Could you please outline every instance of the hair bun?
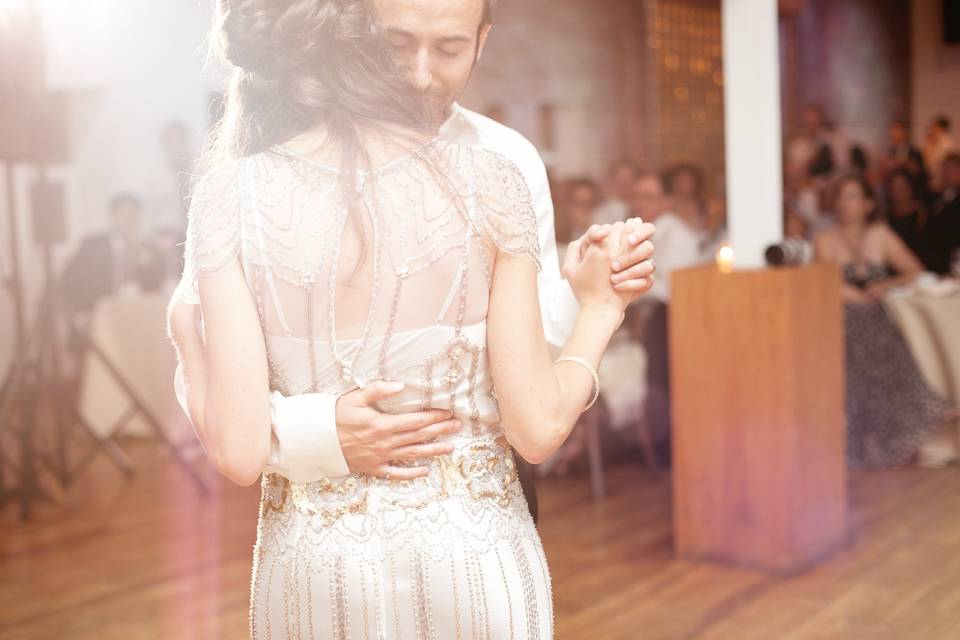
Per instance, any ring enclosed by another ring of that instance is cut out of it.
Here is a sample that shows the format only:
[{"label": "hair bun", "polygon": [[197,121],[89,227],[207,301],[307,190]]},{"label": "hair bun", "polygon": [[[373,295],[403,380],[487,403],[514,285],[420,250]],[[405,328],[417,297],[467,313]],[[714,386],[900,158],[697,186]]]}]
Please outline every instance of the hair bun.
[{"label": "hair bun", "polygon": [[273,43],[272,32],[275,28],[279,17],[289,3],[282,0],[221,0],[220,48],[224,58],[233,65],[248,71],[262,75],[271,75],[276,65],[276,49]]},{"label": "hair bun", "polygon": [[372,17],[364,0],[220,0],[222,19],[220,38],[221,51],[225,59],[235,66],[266,77],[277,76],[292,68],[312,67],[317,58],[329,60],[363,33],[364,25],[369,33]]}]

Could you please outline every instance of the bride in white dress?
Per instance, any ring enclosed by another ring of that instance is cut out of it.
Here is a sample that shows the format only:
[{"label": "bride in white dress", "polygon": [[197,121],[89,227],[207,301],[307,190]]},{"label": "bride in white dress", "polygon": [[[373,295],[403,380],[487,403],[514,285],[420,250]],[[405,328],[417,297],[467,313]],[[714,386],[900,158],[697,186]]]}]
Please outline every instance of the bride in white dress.
[{"label": "bride in white dress", "polygon": [[[540,462],[562,445],[580,413],[599,393],[595,369],[627,306],[638,294],[613,288],[610,263],[626,246],[627,225],[618,222],[602,244],[572,248],[564,271],[580,303],[580,313],[560,359],[552,363],[543,333],[536,284],[539,256],[536,222],[525,181],[512,163],[497,153],[443,141],[430,130],[429,102],[412,92],[393,65],[364,0],[285,0],[271,10],[228,16],[220,36],[226,57],[241,69],[233,78],[223,125],[213,138],[210,166],[195,189],[190,211],[184,272],[178,295],[201,304],[206,355],[202,418],[195,426],[210,459],[224,475],[243,484],[261,481],[262,496],[251,584],[250,628],[253,638],[431,638],[552,639],[553,613],[548,565],[518,480],[511,446],[530,462]],[[270,392],[342,394],[375,380],[400,381],[406,386],[379,409],[395,413],[445,408],[465,424],[461,433],[442,437],[450,452],[435,459],[397,463],[430,466],[428,475],[414,480],[394,480],[356,473],[299,485],[264,469],[271,447]],[[316,66],[308,84],[292,87],[289,71],[305,60]],[[283,47],[264,38],[280,15],[286,21]],[[290,95],[309,96],[316,108],[309,119]]]}]

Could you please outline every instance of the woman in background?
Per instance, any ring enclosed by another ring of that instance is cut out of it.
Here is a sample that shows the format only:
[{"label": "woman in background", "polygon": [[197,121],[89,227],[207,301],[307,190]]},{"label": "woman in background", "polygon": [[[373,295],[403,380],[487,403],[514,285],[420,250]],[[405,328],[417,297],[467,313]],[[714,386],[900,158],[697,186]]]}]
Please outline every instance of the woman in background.
[{"label": "woman in background", "polygon": [[838,182],[834,207],[836,226],[815,236],[815,252],[818,260],[836,263],[842,268],[845,330],[847,439],[848,462],[852,467],[882,468],[909,462],[922,444],[926,435],[948,416],[950,405],[927,386],[899,329],[886,314],[881,299],[893,287],[909,283],[923,270],[922,264],[897,235],[878,216],[876,199],[870,185],[860,177],[845,177]]}]

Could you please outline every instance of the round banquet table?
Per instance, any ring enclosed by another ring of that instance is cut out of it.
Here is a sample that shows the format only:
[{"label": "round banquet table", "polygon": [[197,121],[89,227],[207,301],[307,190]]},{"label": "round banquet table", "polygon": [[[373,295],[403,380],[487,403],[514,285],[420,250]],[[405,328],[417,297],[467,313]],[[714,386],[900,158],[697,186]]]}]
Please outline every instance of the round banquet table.
[{"label": "round banquet table", "polygon": [[[919,368],[932,389],[938,392],[955,406],[960,406],[960,281],[945,279],[937,281],[929,281],[892,292],[884,300],[886,308],[903,333]],[[957,460],[957,452],[960,448],[960,418],[940,427],[931,437],[921,450],[921,464],[938,465]]]}]

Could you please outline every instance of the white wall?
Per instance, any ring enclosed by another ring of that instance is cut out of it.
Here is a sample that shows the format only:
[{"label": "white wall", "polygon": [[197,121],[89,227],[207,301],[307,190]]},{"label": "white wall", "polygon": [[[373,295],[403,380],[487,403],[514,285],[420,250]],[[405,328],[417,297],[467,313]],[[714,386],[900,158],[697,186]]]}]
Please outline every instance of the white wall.
[{"label": "white wall", "polygon": [[952,118],[955,139],[960,138],[960,45],[944,46],[942,34],[941,0],[913,0],[912,5],[912,104],[914,128],[913,135],[918,144],[922,143],[925,127],[936,114],[945,113]]},{"label": "white wall", "polygon": [[206,95],[212,84],[203,71],[204,50],[203,43],[210,24],[210,0],[86,0],[82,4],[71,0],[43,0],[48,87],[70,93],[71,145],[75,189],[73,226],[79,234],[97,229],[105,223],[105,202],[118,190],[131,190],[145,199],[148,219],[156,223],[164,222],[174,208],[172,186],[160,151],[159,132],[169,120],[183,120],[192,131],[199,132],[206,118]]},{"label": "white wall", "polygon": [[[71,253],[78,239],[105,226],[107,200],[118,191],[133,191],[145,200],[147,224],[153,226],[177,216],[175,186],[163,159],[158,135],[165,123],[179,119],[198,135],[206,119],[206,99],[218,82],[203,70],[205,37],[210,27],[212,0],[36,0],[42,12],[47,59],[46,82],[51,90],[68,92],[71,163],[54,169],[53,175],[66,177],[71,241],[56,250],[58,263]],[[31,310],[41,287],[40,254],[29,240],[30,230],[26,197],[33,170],[22,166],[16,172],[14,189],[21,236],[21,258]],[[12,349],[12,318],[7,297],[0,294],[0,373]],[[9,274],[6,196],[0,181],[0,269]]]}]

